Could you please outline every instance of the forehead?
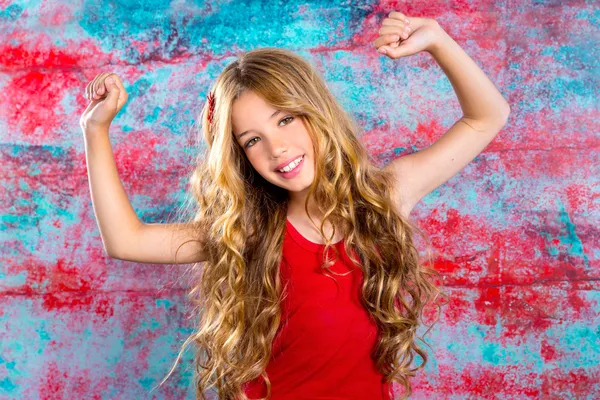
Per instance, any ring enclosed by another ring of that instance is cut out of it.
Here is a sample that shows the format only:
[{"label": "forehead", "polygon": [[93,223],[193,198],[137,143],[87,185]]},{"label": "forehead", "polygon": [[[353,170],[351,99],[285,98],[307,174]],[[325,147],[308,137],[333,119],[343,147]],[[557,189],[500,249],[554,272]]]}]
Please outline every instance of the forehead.
[{"label": "forehead", "polygon": [[[232,107],[232,120],[235,125],[242,124],[246,121],[251,122],[255,119],[263,119],[264,115],[275,110],[258,95],[248,90],[242,94],[239,98],[234,101]],[[243,129],[243,126],[238,127]]]},{"label": "forehead", "polygon": [[274,113],[277,113],[277,110],[265,102],[263,98],[248,90],[233,102],[231,114],[232,133],[236,139],[240,141],[242,132],[246,132],[250,130],[260,130],[263,125],[270,120]]}]

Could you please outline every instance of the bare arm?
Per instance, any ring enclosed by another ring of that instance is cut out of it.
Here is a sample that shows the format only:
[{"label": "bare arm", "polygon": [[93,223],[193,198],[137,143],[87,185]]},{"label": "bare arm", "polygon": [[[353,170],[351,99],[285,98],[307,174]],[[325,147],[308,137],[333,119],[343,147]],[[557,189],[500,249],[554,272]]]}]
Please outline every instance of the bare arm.
[{"label": "bare arm", "polygon": [[431,146],[422,150],[396,159],[384,167],[395,174],[397,188],[396,201],[406,214],[425,196],[457,174],[469,163],[475,159],[498,134],[507,122],[511,107],[493,83],[461,47],[442,28],[434,19],[416,19],[418,24],[422,24],[418,29],[429,30],[430,36],[436,37],[428,51],[446,74],[454,88],[464,115]]},{"label": "bare arm", "polygon": [[191,224],[141,224],[128,235],[121,248],[112,253],[111,257],[122,260],[143,263],[170,264],[186,264],[205,261],[206,257],[199,239],[197,227]]},{"label": "bare arm", "polygon": [[[167,264],[182,263],[203,262],[206,258],[199,241],[197,231],[192,224],[143,224],[136,215],[119,178],[107,130],[92,132],[84,131],[87,168],[91,195],[94,210],[105,250],[110,257],[134,262]],[[178,247],[177,260],[175,260],[175,253]]]}]

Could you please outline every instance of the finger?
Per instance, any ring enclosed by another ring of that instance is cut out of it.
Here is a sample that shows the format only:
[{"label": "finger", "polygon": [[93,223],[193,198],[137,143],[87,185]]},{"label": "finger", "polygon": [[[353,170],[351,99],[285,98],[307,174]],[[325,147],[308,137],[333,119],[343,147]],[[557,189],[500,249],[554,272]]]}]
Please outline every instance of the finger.
[{"label": "finger", "polygon": [[[122,93],[126,93],[126,91],[123,84],[117,75],[113,73],[112,72],[109,76],[112,77],[115,82],[115,83],[121,92]],[[108,78],[108,76],[106,77]]]},{"label": "finger", "polygon": [[102,78],[97,91],[99,95],[103,96],[107,95],[108,91],[108,86],[106,82],[106,81],[110,76],[116,82],[114,83],[120,82],[116,74],[112,73],[106,73],[106,75]]},{"label": "finger", "polygon": [[386,35],[390,34],[394,34],[401,35],[401,34],[404,30],[404,28],[403,27],[395,26],[387,25],[389,26],[383,26],[383,27],[379,29],[379,34],[383,36]]},{"label": "finger", "polygon": [[85,88],[85,95],[86,99],[90,100],[90,89],[92,81],[89,81]]},{"label": "finger", "polygon": [[407,34],[402,37],[406,39],[412,30],[412,28],[405,23],[397,20],[389,20],[384,23],[380,29],[380,34],[387,33],[391,31],[396,32],[401,35],[403,32]]},{"label": "finger", "polygon": [[403,35],[403,31],[394,26],[388,26],[380,29],[380,34],[382,39],[381,42],[385,44],[393,42],[400,40],[400,38],[405,39],[408,37]]},{"label": "finger", "polygon": [[105,83],[106,79],[109,75],[109,73],[104,73],[102,77],[98,80],[95,91],[96,95],[100,97],[104,96],[106,93]]},{"label": "finger", "polygon": [[92,99],[93,81],[94,81],[93,79],[92,81],[90,81],[86,87],[86,97],[90,102]]},{"label": "finger", "polygon": [[85,97],[88,101],[91,100],[90,94],[91,82],[90,82],[86,85],[85,92]]},{"label": "finger", "polygon": [[410,27],[406,26],[401,27],[397,26],[388,25],[379,29],[380,35],[391,34],[396,34],[400,35],[403,39],[407,39],[410,34],[412,30]]},{"label": "finger", "polygon": [[403,27],[408,25],[406,22],[393,19],[386,19],[382,22],[382,26],[397,26],[403,28]]},{"label": "finger", "polygon": [[95,83],[96,79],[102,74],[98,74],[88,85],[86,89],[86,95],[88,99],[88,100],[92,101],[93,99],[94,81]]},{"label": "finger", "polygon": [[383,46],[387,53],[387,56],[393,59],[398,59],[402,57],[404,57],[410,54],[414,54],[414,49],[410,48],[412,47],[406,44],[409,42],[400,42],[399,46],[398,46],[394,48],[390,46]]},{"label": "finger", "polygon": [[107,72],[103,72],[105,73],[100,74],[98,78],[95,80],[94,85],[93,94],[95,99],[100,99],[103,97],[100,92],[100,88],[104,86],[104,82],[106,78],[106,76],[110,74]]},{"label": "finger", "polygon": [[100,86],[104,86],[104,81],[105,77],[110,73],[105,72],[100,74],[99,74],[97,78],[94,80],[93,87],[93,97],[94,99],[98,99],[101,97],[99,93],[99,90]]},{"label": "finger", "polygon": [[400,12],[394,11],[393,11],[389,13],[388,16],[390,19],[394,19],[408,23],[409,23],[410,20],[409,19],[406,15]]},{"label": "finger", "polygon": [[374,41],[374,43],[375,47],[379,48],[381,46],[393,43],[399,41],[400,37],[397,33],[394,32],[392,33],[381,36]]},{"label": "finger", "polygon": [[128,94],[123,84],[116,74],[111,74],[108,76],[112,77],[116,85],[119,90],[119,95],[117,105],[118,103],[118,108],[122,107],[127,101],[128,97]]}]

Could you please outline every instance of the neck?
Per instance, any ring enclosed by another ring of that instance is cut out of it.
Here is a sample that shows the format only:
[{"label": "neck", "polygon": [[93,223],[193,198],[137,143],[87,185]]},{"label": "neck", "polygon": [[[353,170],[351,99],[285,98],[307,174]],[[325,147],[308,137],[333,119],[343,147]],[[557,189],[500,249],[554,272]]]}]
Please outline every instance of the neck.
[{"label": "neck", "polygon": [[[288,216],[307,217],[305,207],[305,203],[307,196],[308,188],[301,192],[289,192],[288,212],[287,210]],[[322,217],[322,215],[319,211],[313,197],[309,203],[308,208],[309,214],[313,219]]]}]

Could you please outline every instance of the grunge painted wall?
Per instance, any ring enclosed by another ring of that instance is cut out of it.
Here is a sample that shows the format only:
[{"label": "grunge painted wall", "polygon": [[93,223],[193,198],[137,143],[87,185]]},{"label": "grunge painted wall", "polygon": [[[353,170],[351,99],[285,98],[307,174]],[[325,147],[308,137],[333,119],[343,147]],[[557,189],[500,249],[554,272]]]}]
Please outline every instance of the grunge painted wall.
[{"label": "grunge painted wall", "polygon": [[428,147],[462,115],[450,82],[428,53],[394,61],[377,54],[373,46],[381,20],[393,9],[414,16],[435,18],[489,76],[512,106],[508,124],[478,158],[452,179],[423,199],[411,215],[433,240],[437,265],[452,300],[427,338],[430,363],[413,381],[415,399],[600,398],[599,282],[600,234],[599,11],[590,1],[445,1],[377,3],[373,1],[201,2],[55,2],[0,0],[0,399],[121,398],[193,398],[191,351],[162,389],[147,393],[168,371],[184,338],[191,332],[184,267],[140,264],[110,259],[104,251],[91,204],[79,118],[86,105],[84,86],[101,71],[115,72],[122,78],[131,97],[111,126],[111,139],[121,179],[136,211],[144,222],[170,222],[182,202],[196,152],[194,127],[211,81],[239,51],[271,45],[296,51],[318,68],[343,106],[357,118],[366,132],[361,138],[380,167],[399,156]]}]

